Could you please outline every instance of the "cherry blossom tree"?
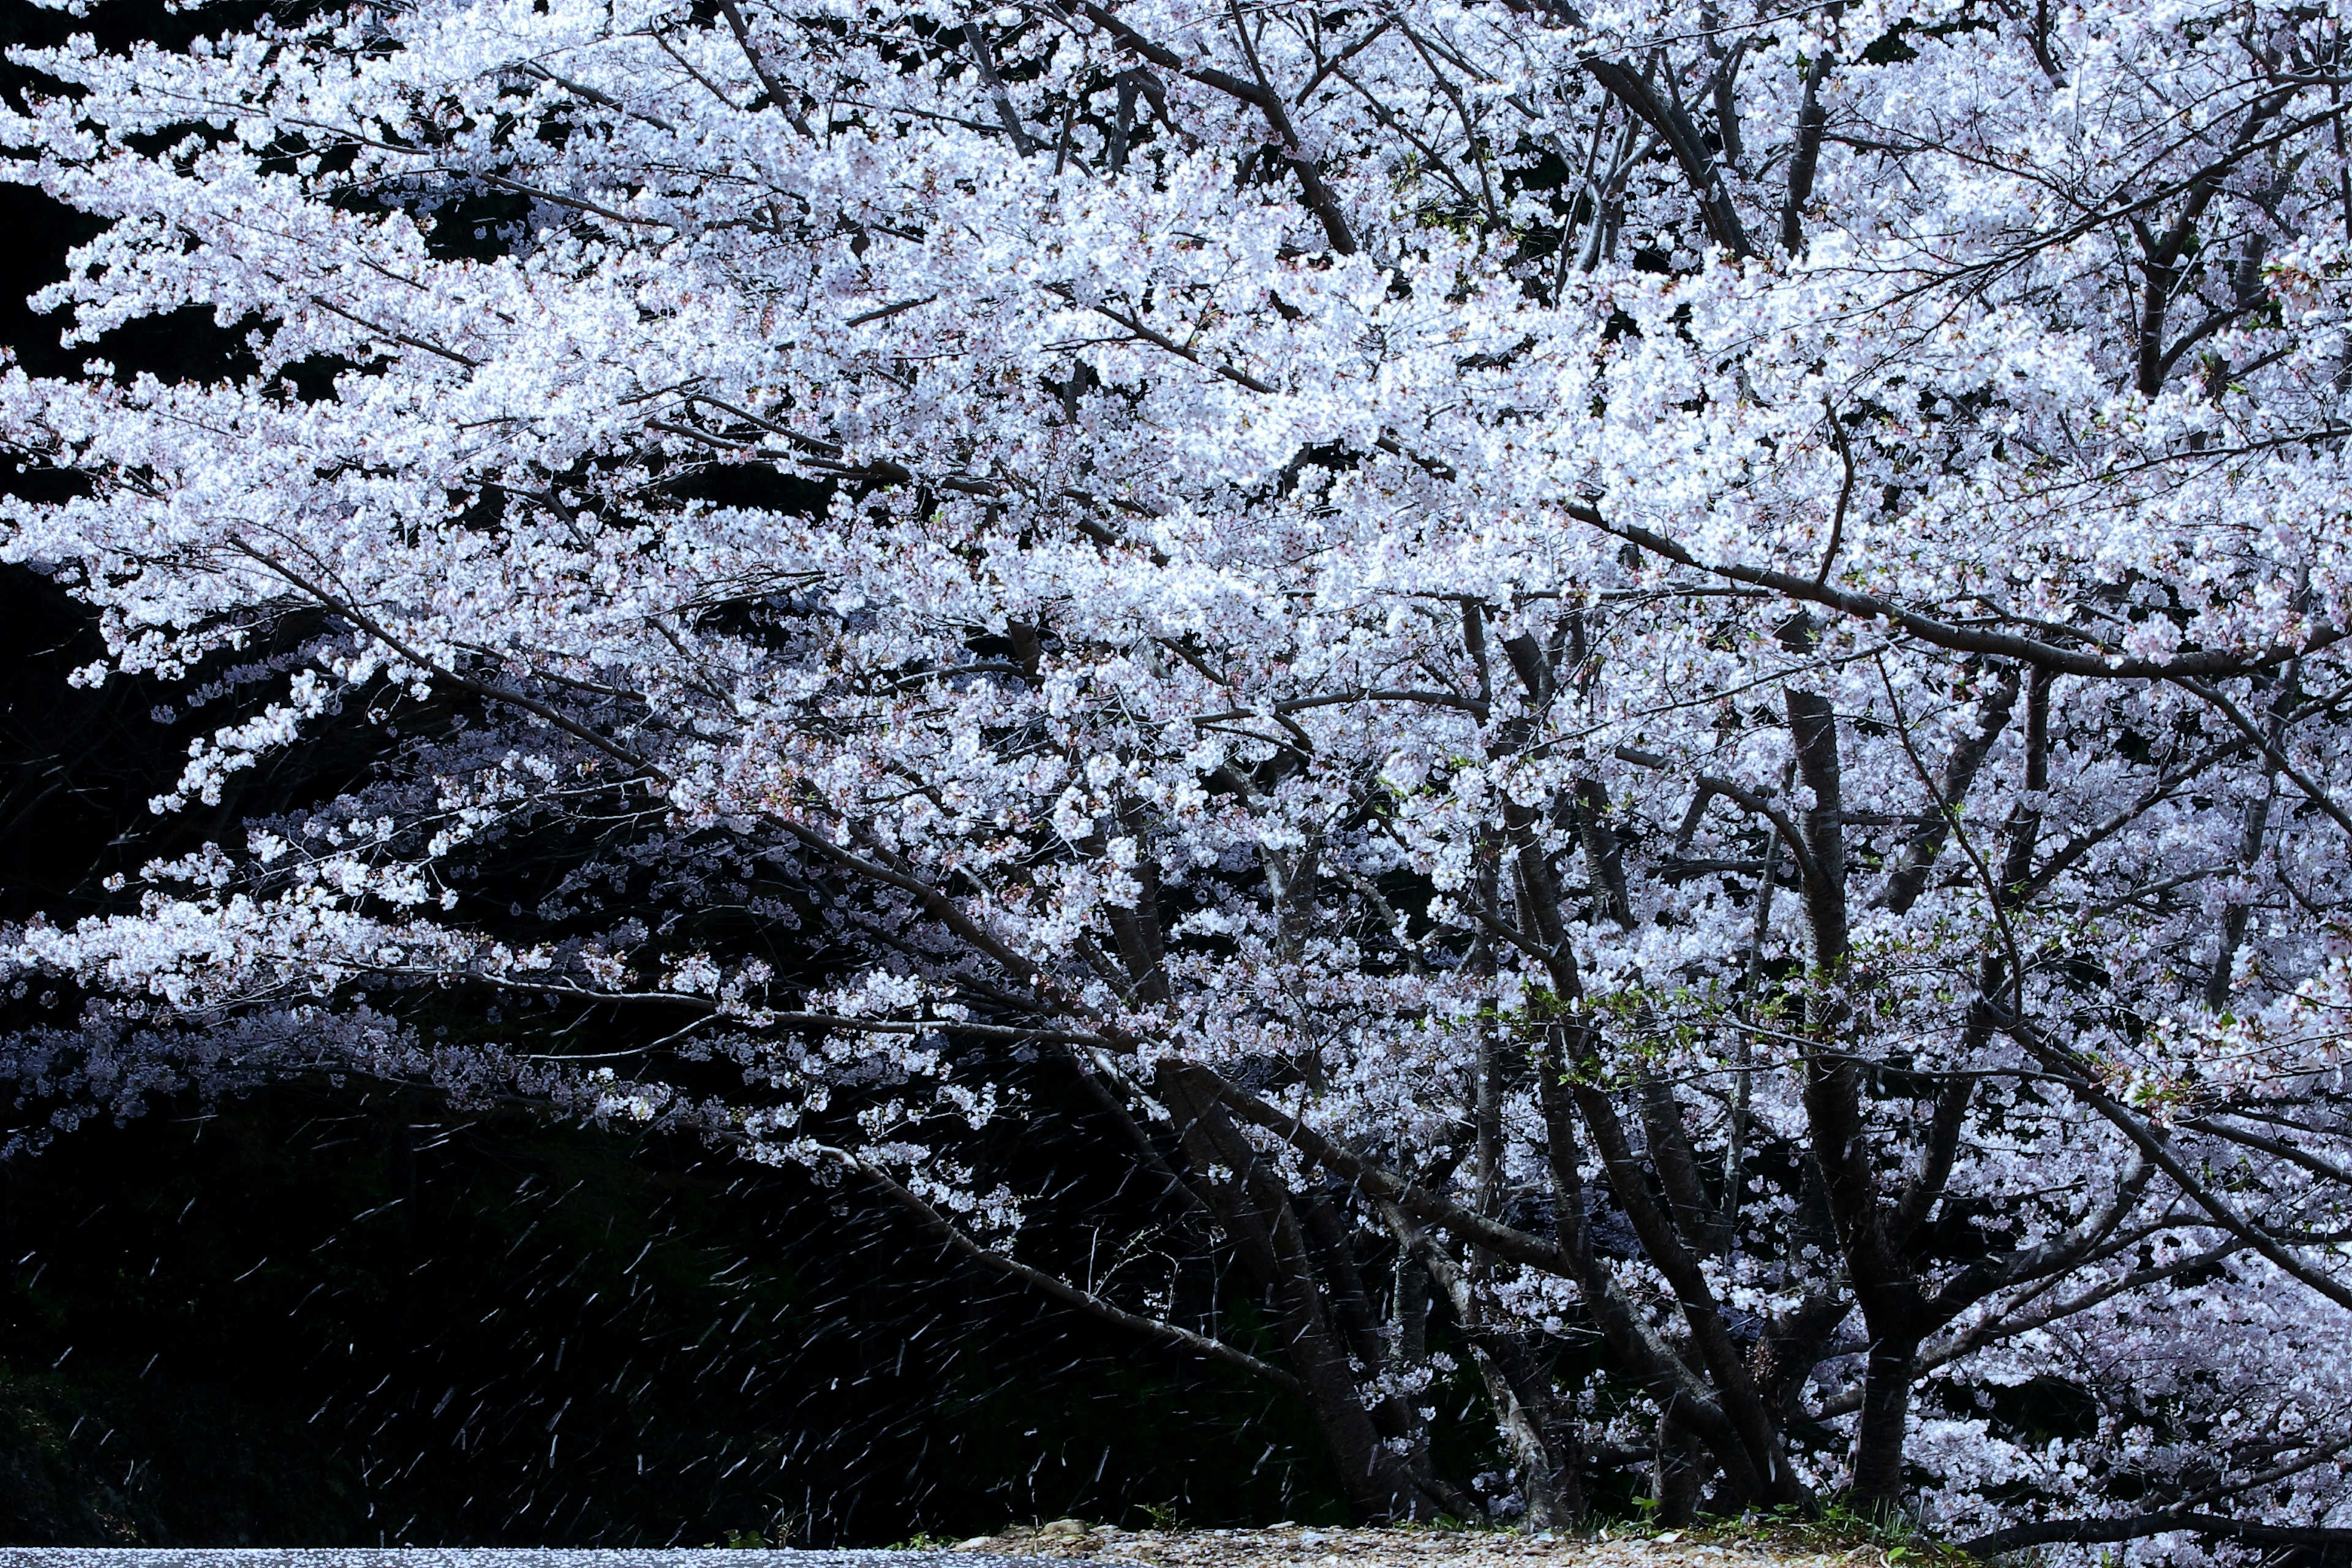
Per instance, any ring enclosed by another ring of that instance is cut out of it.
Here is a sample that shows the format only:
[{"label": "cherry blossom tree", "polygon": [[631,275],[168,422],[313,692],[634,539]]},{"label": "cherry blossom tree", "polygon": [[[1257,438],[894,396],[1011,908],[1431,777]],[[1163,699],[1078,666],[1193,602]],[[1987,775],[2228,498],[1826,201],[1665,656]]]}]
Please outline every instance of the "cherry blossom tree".
[{"label": "cherry blossom tree", "polygon": [[[22,1103],[59,1114],[279,1071],[377,1075],[694,1131],[870,1185],[988,1268],[1297,1394],[1368,1515],[1580,1514],[1604,1477],[1643,1466],[1663,1518],[1848,1501],[2000,1551],[2123,1542],[2168,1560],[2345,1540],[2352,1405],[2352,1137],[2340,1050],[2352,1002],[2352,195],[2336,16],[2268,1],[1827,0],[1827,4],[1024,0],[992,10],[830,0],[390,0],[258,18],[187,50],[26,55],[55,86],[7,111],[10,174],[107,222],[37,303],[72,309],[75,340],[194,304],[247,332],[248,369],[202,385],[112,374],[0,383],[0,439],[71,489],[6,507],[5,555],[54,574],[102,616],[111,658],[85,678],[194,680],[270,638],[272,694],[194,745],[167,816],[328,723],[382,732],[367,780],[149,868],[105,915],[9,931]],[[959,1157],[959,1130],[1036,1114],[1051,1071],[1158,1205],[1108,1277],[1042,1266],[1016,1193]],[[1474,1498],[1429,1453],[1435,1311],[1510,1454],[1508,1497]],[[1225,1334],[1184,1281],[1199,1258],[1227,1259],[1264,1310],[1262,1335]],[[2073,1424],[2030,1435],[2017,1401],[2056,1390]]]}]

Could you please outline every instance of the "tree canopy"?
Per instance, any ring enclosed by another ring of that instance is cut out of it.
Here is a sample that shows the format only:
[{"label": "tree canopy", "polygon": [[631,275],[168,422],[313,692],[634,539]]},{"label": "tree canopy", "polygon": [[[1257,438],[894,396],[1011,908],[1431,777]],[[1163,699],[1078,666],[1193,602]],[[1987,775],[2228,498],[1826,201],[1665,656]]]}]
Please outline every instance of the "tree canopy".
[{"label": "tree canopy", "polygon": [[[177,682],[201,734],[157,815],[219,808],[257,764],[331,730],[347,770],[108,886],[109,904],[9,929],[21,1137],[170,1089],[352,1074],[698,1135],[880,1191],[976,1263],[1303,1400],[1365,1514],[1580,1513],[1603,1474],[1646,1466],[1662,1516],[1822,1505],[1910,1514],[1982,1550],[2132,1541],[2169,1558],[2347,1539],[2339,1457],[2352,1443],[2352,1140],[2340,1053],[2352,997],[2352,599],[2346,65],[2333,15],[2265,1],[1828,0],[1828,4],[1024,0],[989,10],[864,0],[408,0],[264,14],[181,50],[73,46],[19,57],[51,84],[0,115],[8,174],[104,222],[37,304],[72,308],[76,340],[194,305],[240,334],[250,362],[225,380],[82,373],[0,379],[0,437],[28,468],[0,542],[98,611],[109,651],[82,679]],[[1083,1127],[1147,1199],[1079,1238],[1024,1229],[1037,1200],[971,1156],[977,1130],[1055,1116],[1047,1078],[1086,1098]],[[1513,1459],[1482,1494],[1431,1454],[1432,1311],[1450,1324]],[[2053,1388],[2069,1416],[2029,1442],[2015,1401]]]}]

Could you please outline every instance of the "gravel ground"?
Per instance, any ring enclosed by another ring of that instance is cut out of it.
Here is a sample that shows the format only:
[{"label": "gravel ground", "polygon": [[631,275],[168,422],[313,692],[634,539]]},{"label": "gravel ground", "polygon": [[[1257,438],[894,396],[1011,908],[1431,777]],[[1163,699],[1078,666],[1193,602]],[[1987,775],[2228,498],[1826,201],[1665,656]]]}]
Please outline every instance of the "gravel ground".
[{"label": "gravel ground", "polygon": [[1684,1539],[1679,1531],[1649,1538],[1610,1539],[1402,1528],[1311,1528],[1286,1525],[1256,1530],[1131,1531],[1062,1520],[1034,1530],[1017,1530],[961,1542],[954,1550],[978,1556],[1077,1559],[1163,1568],[1523,1568],[1556,1563],[1563,1568],[1741,1568],[1768,1563],[1781,1568],[1822,1568],[1879,1560],[1879,1554],[1794,1552],[1759,1543],[1719,1543]]},{"label": "gravel ground", "polygon": [[1757,1544],[1685,1541],[1676,1534],[1615,1540],[1419,1529],[1307,1528],[1286,1524],[1259,1530],[1130,1531],[1062,1521],[963,1542],[950,1551],[516,1550],[407,1548],[278,1549],[137,1549],[0,1548],[0,1568],[1068,1568],[1073,1561],[1150,1568],[1878,1568],[1884,1554],[1790,1552]]},{"label": "gravel ground", "polygon": [[0,1547],[0,1568],[1043,1568],[1040,1564],[988,1554],[951,1554],[937,1551],[612,1550],[415,1548],[219,1549]]}]

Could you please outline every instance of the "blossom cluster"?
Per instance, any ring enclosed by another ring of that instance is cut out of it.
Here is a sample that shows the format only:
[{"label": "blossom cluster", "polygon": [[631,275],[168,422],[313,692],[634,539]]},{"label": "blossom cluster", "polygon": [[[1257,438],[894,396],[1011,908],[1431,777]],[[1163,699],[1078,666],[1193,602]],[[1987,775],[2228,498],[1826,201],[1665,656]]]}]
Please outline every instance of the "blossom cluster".
[{"label": "blossom cluster", "polygon": [[[1429,1313],[1449,1323],[1510,1456],[1513,1507],[1557,1515],[1636,1454],[1664,1508],[1809,1505],[1837,1490],[2000,1545],[2113,1542],[2181,1563],[2352,1524],[2335,1458],[2352,1441],[2352,1139],[2343,1076],[2352,832],[2352,237],[2336,21],[2268,0],[1997,6],[1959,0],[1254,3],[1021,0],[995,10],[845,0],[413,0],[271,16],[186,49],[28,53],[52,89],[0,112],[7,174],[105,221],[37,304],[72,310],[74,342],[194,304],[245,333],[249,365],[217,382],[0,373],[0,443],[78,486],[0,505],[0,557],[53,573],[101,616],[115,677],[200,682],[268,618],[323,620],[270,698],[199,740],[160,815],[221,801],[225,780],[332,721],[399,731],[369,781],[149,873],[105,915],[5,932],[0,966],[63,1015],[14,1037],[5,1066],[32,1099],[121,1106],[211,1074],[371,1072],[697,1131],[868,1182],[991,1267],[1299,1394],[1371,1513],[1476,1507],[1428,1451]],[[1023,1198],[965,1157],[960,1131],[1034,1114],[1048,1070],[1168,1195],[1169,1226],[1253,1278],[1281,1320],[1278,1348],[1230,1344],[1164,1289],[1023,1261]],[[457,996],[499,1027],[428,1051]]]}]

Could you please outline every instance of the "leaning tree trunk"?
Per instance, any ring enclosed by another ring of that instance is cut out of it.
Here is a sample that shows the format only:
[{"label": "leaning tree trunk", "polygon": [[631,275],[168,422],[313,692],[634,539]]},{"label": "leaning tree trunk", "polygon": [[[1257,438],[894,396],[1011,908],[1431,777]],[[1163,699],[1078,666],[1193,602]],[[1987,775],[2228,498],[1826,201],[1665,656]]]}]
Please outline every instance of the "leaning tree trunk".
[{"label": "leaning tree trunk", "polygon": [[[1362,1395],[1355,1363],[1314,1267],[1312,1252],[1296,1205],[1219,1105],[1188,1088],[1176,1064],[1162,1064],[1157,1091],[1175,1118],[1185,1157],[1234,1242],[1236,1252],[1274,1307],[1276,1334],[1356,1510],[1372,1520],[1428,1518],[1447,1510],[1450,1500],[1386,1439]],[[1222,1167],[1234,1174],[1213,1181],[1200,1174]]]}]

